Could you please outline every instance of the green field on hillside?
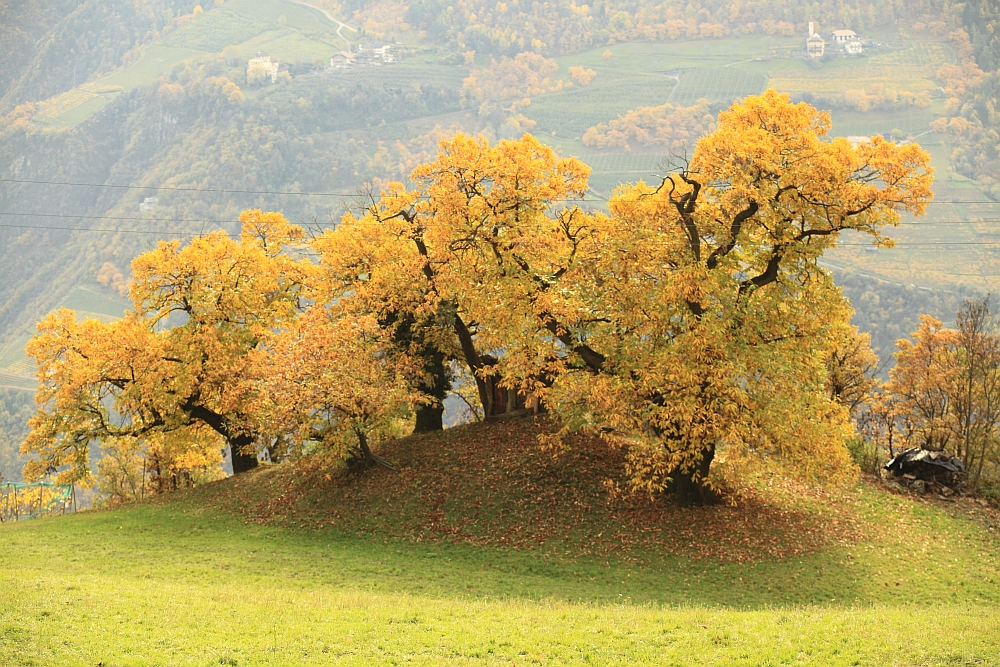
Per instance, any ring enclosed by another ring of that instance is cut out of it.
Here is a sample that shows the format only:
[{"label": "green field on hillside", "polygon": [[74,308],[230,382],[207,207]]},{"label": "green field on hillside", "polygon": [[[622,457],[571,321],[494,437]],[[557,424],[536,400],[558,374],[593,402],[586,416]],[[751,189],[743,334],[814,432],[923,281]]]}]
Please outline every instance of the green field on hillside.
[{"label": "green field on hillside", "polygon": [[270,0],[264,3],[258,0],[231,0],[224,5],[228,10],[258,22],[283,25],[300,30],[316,33],[325,33],[331,30],[335,31],[337,26],[327,18],[323,14],[319,9],[308,7],[290,0]]},{"label": "green field on hillside", "polygon": [[[949,503],[894,496],[873,485],[763,505],[747,501],[741,506],[631,513],[608,498],[580,465],[603,465],[580,450],[560,462],[531,446],[513,459],[510,427],[469,427],[423,440],[408,439],[388,451],[398,470],[375,469],[359,477],[336,468],[279,466],[123,509],[0,525],[0,654],[8,665],[241,665],[382,664],[919,665],[988,665],[1000,662],[1000,562],[999,515],[967,500]],[[789,516],[805,522],[789,532],[780,529]],[[502,494],[489,482],[499,476],[510,482]]]},{"label": "green field on hillside", "polygon": [[[139,58],[135,63],[100,79],[41,102],[36,122],[59,128],[70,128],[84,121],[107,105],[122,90],[129,90],[152,83],[179,63],[216,54],[229,46],[239,46],[242,56],[249,57],[261,51],[282,61],[327,59],[334,53],[350,45],[336,34],[337,25],[324,16],[321,11],[287,0],[232,0],[223,6],[214,8],[170,31],[159,40],[142,48]],[[116,90],[99,93],[92,92],[93,87]]]},{"label": "green field on hillside", "polygon": [[[952,48],[942,40],[923,39],[887,46],[858,58],[833,58],[814,68],[803,59],[774,56],[776,47],[790,47],[799,43],[795,38],[768,39],[756,38],[658,43],[627,43],[558,59],[562,67],[581,65],[593,68],[598,73],[590,87],[536,97],[525,113],[546,133],[555,130],[578,137],[589,127],[610,120],[630,109],[670,102],[688,106],[703,98],[724,105],[745,96],[758,93],[769,86],[783,92],[837,95],[845,90],[878,83],[897,90],[930,91],[937,94],[937,84],[931,80],[941,65],[956,61]],[[929,109],[906,108],[893,111],[873,111],[864,113],[836,110],[834,133],[841,136],[887,133],[896,128],[910,135],[927,131],[930,121],[944,114],[941,100]],[[646,78],[661,74],[664,79]]]}]

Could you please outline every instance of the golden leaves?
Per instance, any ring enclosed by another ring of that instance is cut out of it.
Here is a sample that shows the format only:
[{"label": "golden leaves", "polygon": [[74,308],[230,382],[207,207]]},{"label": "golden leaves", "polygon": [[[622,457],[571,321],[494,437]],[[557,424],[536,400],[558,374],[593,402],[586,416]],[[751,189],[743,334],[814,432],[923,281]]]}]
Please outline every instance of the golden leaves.
[{"label": "golden leaves", "polygon": [[[91,438],[179,432],[201,423],[227,438],[243,435],[274,451],[300,452],[317,445],[344,454],[356,447],[369,459],[368,441],[394,431],[400,417],[428,398],[414,388],[448,380],[428,377],[425,355],[464,361],[488,413],[494,401],[511,405],[509,389],[543,402],[568,430],[589,429],[624,449],[631,489],[654,494],[681,479],[712,486],[710,466],[716,453],[733,463],[752,457],[779,457],[807,477],[831,479],[850,467],[842,443],[849,431],[847,411],[828,391],[830,342],[844,336],[851,311],[818,260],[844,230],[860,231],[887,245],[881,229],[898,221],[900,210],[920,214],[932,195],[927,153],[915,146],[898,146],[876,138],[855,148],[843,140],[826,141],[830,116],[769,90],[720,114],[717,131],[699,141],[691,158],[654,186],[640,182],[619,187],[605,215],[573,204],[587,193],[588,166],[559,156],[531,136],[495,143],[462,134],[441,142],[438,158],[412,171],[413,188],[389,182],[360,215],[346,214],[338,227],[308,242],[319,263],[310,261],[302,231],[274,213],[246,211],[239,240],[217,231],[187,244],[163,243],[133,263],[135,313],[116,324],[76,323],[70,313],[55,313],[31,344],[47,392],[31,445],[54,470],[79,458]],[[106,402],[128,419],[128,428],[111,427]]]},{"label": "golden leaves", "polygon": [[244,228],[239,241],[219,230],[185,244],[165,241],[133,261],[133,280],[130,290],[135,309],[120,320],[105,324],[95,320],[77,322],[72,311],[59,310],[43,320],[26,350],[38,363],[40,408],[23,449],[40,457],[28,473],[31,477],[58,471],[62,480],[90,480],[88,454],[91,443],[102,442],[120,463],[117,470],[135,469],[135,460],[156,457],[160,470],[188,471],[210,465],[208,454],[221,437],[228,440],[245,433],[255,433],[254,417],[241,409],[248,402],[247,385],[240,380],[253,370],[250,354],[266,334],[296,319],[299,295],[312,267],[290,254],[303,239],[303,230],[288,224],[280,214],[249,211],[243,214]]},{"label": "golden leaves", "polygon": [[333,314],[322,307],[312,307],[290,327],[269,337],[266,346],[256,351],[258,375],[253,380],[257,386],[255,409],[269,434],[284,434],[301,448],[311,441],[342,454],[360,438],[366,439],[390,429],[393,419],[421,402],[424,398],[411,387],[410,379],[419,371],[411,359],[393,349],[386,339],[386,333],[373,316],[344,317]]}]

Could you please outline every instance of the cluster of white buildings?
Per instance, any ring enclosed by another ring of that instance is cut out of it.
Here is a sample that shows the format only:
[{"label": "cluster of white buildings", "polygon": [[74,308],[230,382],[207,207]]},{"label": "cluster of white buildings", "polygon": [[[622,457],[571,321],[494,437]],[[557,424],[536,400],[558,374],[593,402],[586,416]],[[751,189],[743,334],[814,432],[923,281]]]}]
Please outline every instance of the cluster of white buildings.
[{"label": "cluster of white buildings", "polygon": [[809,22],[809,35],[806,42],[806,51],[808,56],[812,58],[819,58],[825,55],[828,42],[832,49],[836,49],[850,55],[859,55],[863,53],[864,49],[862,41],[853,30],[836,30],[831,33],[829,42],[816,30],[815,22]]},{"label": "cluster of white buildings", "polygon": [[364,43],[358,45],[353,52],[341,51],[330,58],[330,68],[343,69],[359,66],[374,66],[398,62],[398,55],[392,51],[399,45],[395,44],[387,44],[377,45],[370,43]]}]

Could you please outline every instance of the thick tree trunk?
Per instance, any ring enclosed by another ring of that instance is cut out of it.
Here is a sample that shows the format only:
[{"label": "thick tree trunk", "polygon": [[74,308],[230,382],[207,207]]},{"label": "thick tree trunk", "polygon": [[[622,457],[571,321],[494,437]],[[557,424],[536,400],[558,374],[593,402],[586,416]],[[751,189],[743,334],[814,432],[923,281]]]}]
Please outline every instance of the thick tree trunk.
[{"label": "thick tree trunk", "polygon": [[424,433],[443,430],[443,418],[444,408],[436,404],[434,405],[423,405],[417,409],[416,414],[414,433]]},{"label": "thick tree trunk", "polygon": [[253,438],[248,435],[240,435],[230,439],[230,446],[233,470],[234,474],[239,474],[257,468],[258,462],[256,455],[244,453],[240,450],[253,443]]},{"label": "thick tree trunk", "polygon": [[359,443],[359,447],[362,454],[362,459],[366,466],[374,466],[376,462],[375,457],[368,444],[366,434],[362,431],[356,431]]},{"label": "thick tree trunk", "polygon": [[676,503],[680,505],[704,505],[713,504],[718,501],[718,495],[704,483],[708,477],[715,452],[715,446],[712,445],[703,451],[701,459],[697,465],[687,470],[675,470],[671,475],[673,481],[670,488]]},{"label": "thick tree trunk", "polygon": [[423,369],[422,378],[415,383],[416,389],[434,400],[434,404],[421,406],[416,412],[414,433],[420,433],[443,430],[443,403],[451,388],[448,366],[448,357],[431,342],[427,341],[427,331],[423,323],[419,323],[413,314],[389,311],[379,321],[382,327],[393,327],[394,342],[400,349],[414,355],[421,360]]}]

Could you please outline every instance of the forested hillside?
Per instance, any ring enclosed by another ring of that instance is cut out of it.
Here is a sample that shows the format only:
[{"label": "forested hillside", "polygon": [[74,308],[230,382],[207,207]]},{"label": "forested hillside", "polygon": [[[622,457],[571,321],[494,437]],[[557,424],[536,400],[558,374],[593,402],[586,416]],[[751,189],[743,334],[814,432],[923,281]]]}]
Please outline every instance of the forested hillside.
[{"label": "forested hillside", "polygon": [[31,393],[12,389],[0,388],[0,482],[7,481],[20,481],[22,473],[22,462],[18,452],[18,447],[28,433],[27,421],[36,409]]},{"label": "forested hillside", "polygon": [[959,172],[972,179],[995,200],[1000,200],[1000,114],[997,107],[1000,92],[1000,6],[985,0],[972,0],[964,5],[962,20],[970,39],[964,65],[965,72],[959,79],[959,85],[949,88],[948,115],[941,120],[947,122],[947,130],[954,136],[957,146],[950,158]]},{"label": "forested hillside", "polygon": [[856,310],[852,322],[862,331],[870,333],[872,348],[878,356],[884,372],[891,364],[897,340],[908,338],[919,326],[921,314],[927,314],[949,324],[953,322],[956,314],[965,299],[976,297],[975,293],[956,290],[931,290],[884,280],[850,271],[835,273],[835,280]]},{"label": "forested hillside", "polygon": [[[364,189],[407,177],[413,167],[434,157],[439,140],[461,130],[500,139],[531,131],[565,155],[576,155],[592,167],[588,207],[602,207],[619,183],[654,178],[668,158],[714,127],[715,114],[736,99],[773,87],[834,111],[834,135],[892,134],[930,144],[944,198],[978,200],[981,188],[997,197],[996,11],[992,3],[882,0],[774,0],[770,2],[606,0],[591,4],[423,0],[315,2],[315,8],[290,0],[136,0],[0,3],[0,42],[8,56],[0,78],[0,274],[13,277],[0,282],[0,385],[30,391],[34,380],[22,349],[39,318],[61,305],[104,320],[123,312],[131,259],[163,238],[189,238],[220,227],[235,232],[240,211],[250,208],[282,211],[291,221],[311,226],[332,226]],[[989,225],[991,208],[931,208],[930,225],[901,228],[899,248],[875,254],[845,245],[836,263],[860,269],[843,286],[855,303],[857,324],[870,331],[883,358],[926,310],[949,321],[961,293],[989,292],[992,256],[976,245],[991,239]],[[801,53],[809,20],[824,29],[854,28],[872,44],[863,57],[807,62]],[[391,44],[397,58],[371,67],[331,68],[331,56],[366,45]],[[248,60],[262,52],[277,62],[274,81],[249,73]],[[915,286],[908,289],[859,277],[862,272]]]},{"label": "forested hillside", "polygon": [[0,7],[0,42],[8,59],[0,74],[0,112],[5,112],[22,103],[38,101],[73,88],[92,79],[94,74],[107,73],[127,65],[136,59],[140,46],[150,42],[183,10],[191,11],[191,2],[184,0],[138,0],[134,2],[97,2],[93,0],[58,0],[51,2],[3,3]]}]

